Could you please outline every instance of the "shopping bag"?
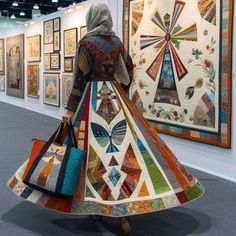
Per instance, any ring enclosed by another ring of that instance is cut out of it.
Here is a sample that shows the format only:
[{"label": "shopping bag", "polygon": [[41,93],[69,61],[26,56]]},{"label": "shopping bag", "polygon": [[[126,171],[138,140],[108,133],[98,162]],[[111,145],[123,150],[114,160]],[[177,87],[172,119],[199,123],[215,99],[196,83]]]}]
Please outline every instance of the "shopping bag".
[{"label": "shopping bag", "polygon": [[34,142],[27,166],[23,176],[23,182],[27,185],[34,189],[51,194],[58,196],[65,197],[71,197],[74,195],[79,178],[82,163],[85,157],[85,151],[78,149],[72,124],[69,125],[67,140],[66,144],[62,145],[56,142],[56,141],[61,139],[60,135],[63,133],[64,125],[62,122],[60,125],[47,142],[45,141],[36,139]]}]

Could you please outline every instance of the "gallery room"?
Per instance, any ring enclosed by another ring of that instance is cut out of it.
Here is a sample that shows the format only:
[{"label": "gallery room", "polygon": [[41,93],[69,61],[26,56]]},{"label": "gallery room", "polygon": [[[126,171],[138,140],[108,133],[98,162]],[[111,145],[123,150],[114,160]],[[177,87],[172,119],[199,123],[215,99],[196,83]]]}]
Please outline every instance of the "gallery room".
[{"label": "gallery room", "polygon": [[0,0],[0,232],[0,236],[39,235],[51,236],[98,235],[183,236],[188,235],[236,236],[236,112],[235,103],[236,97],[234,36],[235,32],[234,0],[57,0],[11,1]]}]

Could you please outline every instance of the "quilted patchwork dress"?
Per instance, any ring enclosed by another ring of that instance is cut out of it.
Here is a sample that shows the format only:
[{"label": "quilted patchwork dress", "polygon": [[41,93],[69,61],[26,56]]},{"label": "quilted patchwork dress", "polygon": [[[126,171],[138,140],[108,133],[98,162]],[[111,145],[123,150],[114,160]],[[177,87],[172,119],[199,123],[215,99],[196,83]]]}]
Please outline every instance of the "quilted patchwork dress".
[{"label": "quilted patchwork dress", "polygon": [[[22,165],[8,183],[9,188],[20,197],[43,207],[67,214],[95,214],[116,217],[122,217],[132,215],[143,214],[179,206],[190,201],[197,199],[204,193],[204,189],[201,185],[177,160],[175,156],[158,135],[154,128],[149,124],[127,96],[128,86],[124,86],[113,79],[118,56],[121,52],[131,79],[133,68],[132,61],[124,49],[120,39],[115,36],[91,36],[81,41],[77,50],[75,76],[75,82],[68,102],[67,109],[75,112],[75,117],[73,123],[79,147],[87,153],[77,186],[77,191],[73,198],[61,198],[49,195],[26,186],[21,180],[27,163]],[[57,167],[54,162],[52,169]]]}]

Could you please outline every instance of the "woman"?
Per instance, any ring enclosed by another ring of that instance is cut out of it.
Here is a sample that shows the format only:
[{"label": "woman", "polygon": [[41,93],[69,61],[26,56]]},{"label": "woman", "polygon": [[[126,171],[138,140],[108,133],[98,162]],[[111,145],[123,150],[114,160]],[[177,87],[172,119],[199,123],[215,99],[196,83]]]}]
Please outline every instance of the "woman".
[{"label": "woman", "polygon": [[[32,189],[22,183],[22,174],[26,166],[24,164],[11,179],[8,184],[11,190],[21,197],[39,205],[57,211],[72,214],[86,214],[116,217],[121,217],[122,229],[125,235],[131,230],[127,216],[149,213],[178,206],[201,196],[204,192],[203,188],[194,177],[189,174],[178,162],[174,155],[158,136],[155,130],[147,122],[128,98],[126,92],[131,84],[133,69],[132,60],[125,50],[120,40],[112,30],[112,21],[110,12],[106,4],[93,4],[86,16],[88,33],[79,43],[75,61],[74,84],[68,103],[64,121],[72,119],[79,148],[85,150],[87,154],[80,176],[75,196],[71,199],[65,199],[51,196]],[[123,75],[119,74],[123,71]]]}]

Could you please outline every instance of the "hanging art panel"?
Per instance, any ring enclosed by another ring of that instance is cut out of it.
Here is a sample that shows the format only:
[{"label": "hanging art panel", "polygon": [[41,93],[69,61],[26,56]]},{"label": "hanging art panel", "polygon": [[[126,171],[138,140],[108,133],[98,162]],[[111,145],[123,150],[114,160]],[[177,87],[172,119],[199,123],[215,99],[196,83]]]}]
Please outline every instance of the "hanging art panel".
[{"label": "hanging art panel", "polygon": [[159,132],[226,148],[231,148],[231,86],[232,66],[231,68],[233,0],[131,0],[124,0],[124,10],[123,29],[124,43],[133,59],[134,65],[134,79],[130,91],[131,98],[143,114]]},{"label": "hanging art panel", "polygon": [[7,80],[7,95],[20,98],[24,98],[24,34],[20,34],[20,35],[13,36],[6,39],[6,48]]}]

